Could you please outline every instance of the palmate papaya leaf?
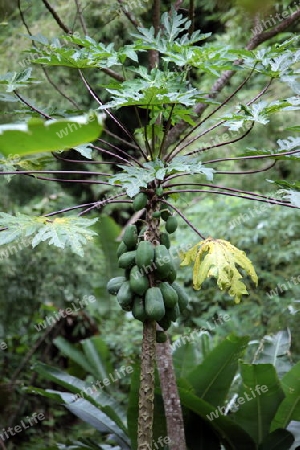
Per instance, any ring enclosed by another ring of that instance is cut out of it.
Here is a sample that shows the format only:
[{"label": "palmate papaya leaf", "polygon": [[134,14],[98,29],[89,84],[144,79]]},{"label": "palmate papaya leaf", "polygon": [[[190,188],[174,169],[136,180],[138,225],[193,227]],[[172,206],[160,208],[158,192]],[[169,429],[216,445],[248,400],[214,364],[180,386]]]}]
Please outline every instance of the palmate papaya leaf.
[{"label": "palmate papaya leaf", "polygon": [[4,245],[12,242],[16,240],[33,236],[32,243],[33,249],[40,243],[48,240],[49,244],[61,248],[70,247],[72,251],[80,256],[84,256],[83,245],[97,234],[93,231],[87,228],[91,226],[99,219],[87,219],[79,217],[50,218],[44,216],[34,217],[18,213],[15,216],[2,212],[0,214],[0,227],[2,230],[0,233],[0,245]]},{"label": "palmate papaya leaf", "polygon": [[220,289],[228,292],[230,296],[234,297],[235,302],[239,303],[242,295],[248,294],[245,284],[240,279],[244,277],[239,271],[238,266],[246,272],[257,286],[258,281],[258,277],[252,264],[244,252],[238,249],[229,242],[224,240],[217,240],[210,237],[203,241],[201,241],[183,255],[183,260],[180,265],[188,265],[194,262],[193,277],[193,286],[195,290],[200,290],[203,283],[207,278],[212,277],[217,279],[217,284]]},{"label": "palmate papaya leaf", "polygon": [[102,130],[102,126],[103,114],[90,113],[92,114],[63,119],[51,120],[45,121],[37,118],[31,119],[26,123],[0,125],[0,153],[6,156],[13,154],[26,155],[44,152],[60,151],[92,141],[98,138]]},{"label": "palmate papaya leaf", "polygon": [[[27,87],[33,84],[38,84],[42,82],[36,80],[36,79],[31,77],[32,68],[28,68],[20,72],[10,72],[3,75],[0,75],[0,86],[2,85],[6,87],[6,92],[9,93],[13,92],[14,90],[19,89],[23,87]],[[2,101],[6,101],[5,99]]]},{"label": "palmate papaya leaf", "polygon": [[190,85],[181,74],[162,71],[157,68],[155,68],[148,72],[143,68],[131,69],[139,76],[135,79],[123,82],[122,84],[116,85],[114,89],[106,87],[107,91],[112,95],[112,100],[108,103],[99,107],[100,110],[111,108],[119,108],[125,106],[131,106],[138,105],[147,107],[152,106],[156,106],[168,104],[180,104],[188,107],[193,105],[205,98],[204,94]]},{"label": "palmate papaya leaf", "polygon": [[109,182],[113,184],[121,184],[126,190],[128,196],[133,197],[138,193],[141,187],[146,188],[148,183],[156,179],[162,181],[166,176],[171,174],[188,172],[194,174],[204,174],[208,180],[212,181],[214,170],[204,166],[199,162],[197,158],[192,158],[188,156],[177,156],[170,163],[165,164],[162,160],[158,159],[143,164],[143,167],[130,167],[121,165],[117,165],[124,171],[110,177]]}]

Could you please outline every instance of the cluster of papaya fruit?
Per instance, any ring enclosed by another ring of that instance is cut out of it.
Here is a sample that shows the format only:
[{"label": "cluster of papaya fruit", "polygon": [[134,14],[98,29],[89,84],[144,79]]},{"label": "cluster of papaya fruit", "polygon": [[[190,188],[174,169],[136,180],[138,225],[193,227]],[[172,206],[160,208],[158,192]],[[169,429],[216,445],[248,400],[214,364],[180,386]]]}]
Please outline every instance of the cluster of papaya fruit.
[{"label": "cluster of papaya fruit", "polygon": [[[144,232],[138,233],[136,225],[129,225],[125,231],[117,252],[119,260],[119,267],[125,270],[124,276],[113,278],[107,283],[107,289],[110,294],[116,295],[119,303],[123,310],[131,312],[136,319],[141,321],[154,320],[166,331],[171,325],[188,306],[188,297],[182,287],[175,282],[176,278],[176,269],[172,257],[169,252],[170,242],[168,234],[175,232],[177,225],[176,217],[171,215],[170,209],[162,209],[153,213],[154,217],[161,217],[165,222],[166,233],[160,233],[160,245],[155,245],[144,238]],[[145,207],[147,202],[147,194],[141,193],[134,198],[134,209],[139,210]],[[165,333],[157,333],[157,342],[163,342],[166,338]]]}]

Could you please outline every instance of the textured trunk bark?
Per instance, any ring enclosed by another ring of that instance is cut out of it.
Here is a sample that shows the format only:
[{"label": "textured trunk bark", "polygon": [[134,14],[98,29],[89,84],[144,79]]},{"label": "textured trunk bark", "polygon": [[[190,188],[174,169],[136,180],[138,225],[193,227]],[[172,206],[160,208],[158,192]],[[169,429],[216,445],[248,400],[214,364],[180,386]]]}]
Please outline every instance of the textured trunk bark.
[{"label": "textured trunk bark", "polygon": [[168,436],[170,440],[169,450],[186,450],[184,430],[184,425],[180,401],[179,394],[177,388],[175,375],[173,366],[171,346],[168,340],[165,344],[157,344],[156,349],[156,357],[164,405],[167,427]]},{"label": "textured trunk bark", "polygon": [[140,378],[139,401],[138,437],[138,450],[147,450],[152,449],[153,421],[154,401],[155,373],[156,336],[156,329],[155,322],[145,322],[143,330],[143,341],[141,357],[141,374]]}]

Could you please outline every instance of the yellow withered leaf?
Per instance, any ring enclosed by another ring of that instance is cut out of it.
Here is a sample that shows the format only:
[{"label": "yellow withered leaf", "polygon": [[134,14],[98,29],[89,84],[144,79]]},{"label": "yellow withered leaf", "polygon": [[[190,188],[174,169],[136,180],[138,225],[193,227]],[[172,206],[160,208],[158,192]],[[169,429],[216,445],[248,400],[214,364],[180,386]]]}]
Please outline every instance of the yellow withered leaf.
[{"label": "yellow withered leaf", "polygon": [[195,290],[200,290],[203,283],[206,279],[212,277],[217,279],[217,284],[220,289],[228,292],[230,296],[234,297],[235,302],[239,303],[242,295],[248,294],[245,284],[240,280],[244,277],[239,271],[240,268],[244,270],[257,286],[258,278],[254,268],[251,262],[244,252],[240,250],[227,241],[219,239],[214,239],[210,237],[205,240],[198,243],[183,255],[183,260],[180,265],[188,265],[194,262],[193,275],[193,286]]}]

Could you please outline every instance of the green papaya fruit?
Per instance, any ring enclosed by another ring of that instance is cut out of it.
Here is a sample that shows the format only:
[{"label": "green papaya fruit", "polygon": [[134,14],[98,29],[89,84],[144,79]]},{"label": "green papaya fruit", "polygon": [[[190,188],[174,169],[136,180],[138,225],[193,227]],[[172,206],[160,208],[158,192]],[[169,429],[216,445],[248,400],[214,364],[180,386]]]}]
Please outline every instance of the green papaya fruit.
[{"label": "green papaya fruit", "polygon": [[136,195],[133,201],[133,208],[135,211],[139,211],[143,209],[147,204],[147,202],[148,198],[146,194],[142,192],[140,192],[140,193]]},{"label": "green papaya fruit", "polygon": [[118,258],[124,253],[128,251],[128,249],[125,243],[122,241],[119,245],[118,249],[117,250],[117,256]]},{"label": "green papaya fruit", "polygon": [[139,297],[135,297],[133,302],[132,313],[134,318],[142,322],[143,322],[147,319],[147,315],[145,309],[144,302],[143,298]]},{"label": "green papaya fruit", "polygon": [[161,245],[164,245],[168,250],[170,247],[170,242],[169,235],[166,233],[161,233],[160,236],[160,241]]},{"label": "green papaya fruit", "polygon": [[126,246],[127,246],[128,250],[134,250],[136,247],[138,239],[137,227],[134,225],[128,225],[125,230],[123,237],[123,241]]},{"label": "green papaya fruit", "polygon": [[166,231],[170,234],[174,233],[176,231],[177,227],[177,220],[175,216],[169,216],[167,220],[165,225]]},{"label": "green papaya fruit", "polygon": [[130,252],[123,253],[119,258],[119,267],[124,269],[128,269],[132,267],[135,263],[136,251],[128,251]]},{"label": "green papaya fruit", "polygon": [[107,284],[107,290],[110,294],[115,295],[118,293],[120,288],[124,281],[126,281],[126,278],[122,276],[118,277],[116,277],[111,279]]},{"label": "green papaya fruit", "polygon": [[149,266],[153,266],[152,265],[154,261],[155,253],[154,247],[152,243],[148,241],[141,241],[138,246],[138,247],[136,251],[136,264],[140,269],[144,269]]},{"label": "green papaya fruit", "polygon": [[172,286],[175,290],[177,292],[178,298],[178,303],[180,311],[180,313],[182,313],[188,308],[189,302],[189,298],[183,287],[182,287],[177,283],[173,283]]},{"label": "green papaya fruit", "polygon": [[178,297],[177,293],[173,287],[167,282],[163,282],[159,284],[159,287],[161,291],[163,296],[164,302],[166,308],[174,308],[178,301]]},{"label": "green papaya fruit", "polygon": [[162,281],[169,280],[171,277],[171,279],[176,278],[176,272],[173,260],[167,248],[163,245],[159,245],[155,247],[155,273],[158,278]]},{"label": "green papaya fruit", "polygon": [[128,311],[132,309],[133,298],[133,294],[130,288],[130,286],[129,281],[125,281],[121,286],[118,292],[117,296],[117,300],[123,310]]},{"label": "green papaya fruit", "polygon": [[162,294],[159,288],[157,287],[151,287],[146,291],[145,298],[145,308],[147,316],[149,319],[157,321],[161,320],[164,317],[165,313],[165,308],[163,299]]},{"label": "green papaya fruit", "polygon": [[156,343],[164,343],[166,342],[168,338],[164,331],[156,331]]},{"label": "green papaya fruit", "polygon": [[132,267],[130,274],[130,286],[132,291],[137,294],[141,296],[144,294],[149,287],[149,281],[146,275],[140,272],[140,268],[136,265]]}]

